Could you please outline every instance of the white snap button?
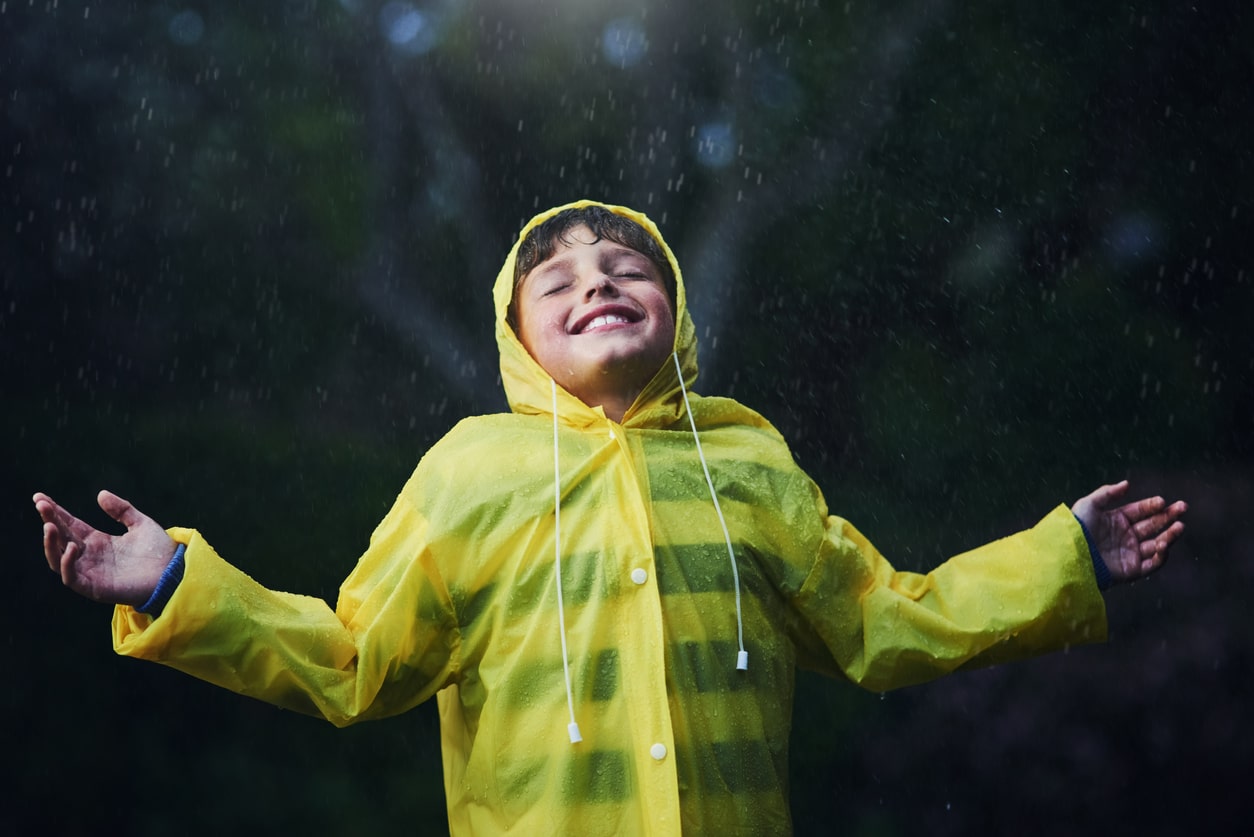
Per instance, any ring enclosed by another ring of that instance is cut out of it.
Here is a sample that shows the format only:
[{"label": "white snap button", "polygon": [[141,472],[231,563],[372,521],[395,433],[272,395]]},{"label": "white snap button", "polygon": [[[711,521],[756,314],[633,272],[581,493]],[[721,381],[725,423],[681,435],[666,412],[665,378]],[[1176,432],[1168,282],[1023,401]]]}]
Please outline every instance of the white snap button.
[{"label": "white snap button", "polygon": [[646,581],[648,576],[646,570],[638,567],[632,570],[630,574],[630,577],[633,582],[638,585],[643,585]]},{"label": "white snap button", "polygon": [[650,749],[650,754],[653,759],[660,761],[664,759],[667,753],[667,749],[665,745],[661,743],[655,743]]}]

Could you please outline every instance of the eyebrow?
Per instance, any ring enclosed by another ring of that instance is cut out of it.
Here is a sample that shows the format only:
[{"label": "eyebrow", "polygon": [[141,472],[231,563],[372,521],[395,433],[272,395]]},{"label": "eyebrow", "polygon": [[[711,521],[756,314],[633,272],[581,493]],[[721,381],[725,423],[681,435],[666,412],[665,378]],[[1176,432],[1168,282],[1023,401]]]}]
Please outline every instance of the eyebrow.
[{"label": "eyebrow", "polygon": [[523,277],[523,282],[529,277],[567,268],[572,260],[568,257],[552,258],[544,261],[537,265]]},{"label": "eyebrow", "polygon": [[652,264],[652,260],[644,254],[625,245],[603,253],[602,260],[624,256],[628,256],[637,257],[647,264]]},{"label": "eyebrow", "polygon": [[[551,258],[537,265],[519,280],[518,288],[521,288],[524,283],[534,276],[540,276],[551,272],[564,270],[569,267],[572,259],[568,256],[563,257]],[[646,265],[653,265],[652,260],[644,254],[624,245],[619,245],[613,249],[605,252],[600,256],[599,263],[603,263],[606,259],[620,258],[624,256],[636,257],[642,260]]]}]

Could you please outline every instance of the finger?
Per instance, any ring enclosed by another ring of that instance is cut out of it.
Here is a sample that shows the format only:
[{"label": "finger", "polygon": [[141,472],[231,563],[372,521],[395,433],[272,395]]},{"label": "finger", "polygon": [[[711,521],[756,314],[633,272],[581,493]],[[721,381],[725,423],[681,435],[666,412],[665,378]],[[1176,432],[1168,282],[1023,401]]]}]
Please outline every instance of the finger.
[{"label": "finger", "polygon": [[143,521],[147,517],[140,512],[128,501],[121,497],[106,490],[101,490],[96,498],[101,509],[115,520],[121,523],[129,529]]},{"label": "finger", "polygon": [[1167,505],[1165,500],[1160,496],[1154,496],[1128,503],[1116,510],[1125,516],[1130,523],[1135,523],[1145,520],[1153,515],[1163,512]]},{"label": "finger", "polygon": [[[1155,513],[1146,509],[1131,509],[1125,508],[1124,512],[1133,524],[1133,531],[1139,541],[1152,538],[1169,527],[1180,516],[1167,509],[1160,509]],[[1138,520],[1137,515],[1146,512],[1146,516]]]},{"label": "finger", "polygon": [[1160,556],[1164,559],[1169,548],[1183,533],[1185,528],[1183,522],[1177,521],[1172,525],[1152,539],[1146,540],[1140,543],[1139,550],[1144,561],[1155,556]]},{"label": "finger", "polygon": [[64,509],[47,495],[40,493],[36,493],[33,497],[36,511],[46,523],[58,523],[60,519],[68,515]]},{"label": "finger", "polygon": [[[1155,538],[1144,542],[1140,546],[1140,552],[1143,557],[1140,563],[1140,575],[1145,576],[1161,568],[1167,561],[1170,547],[1184,532],[1185,526],[1183,522],[1176,520]],[[1176,502],[1166,512],[1177,517],[1188,509],[1184,502]]]},{"label": "finger", "polygon": [[1184,533],[1185,525],[1181,522],[1176,520],[1168,529],[1158,536],[1156,542],[1159,552],[1166,552],[1170,545],[1180,537]]},{"label": "finger", "polygon": [[59,574],[64,585],[78,592],[80,590],[76,584],[78,574],[77,561],[82,552],[82,548],[77,544],[71,543],[66,548],[61,557],[58,569]]},{"label": "finger", "polygon": [[1103,485],[1090,494],[1089,498],[1100,512],[1115,506],[1126,493],[1129,487],[1128,480],[1123,480],[1118,483]]},{"label": "finger", "polygon": [[60,574],[60,564],[65,545],[59,529],[55,523],[45,522],[43,528],[43,543],[44,553],[50,569]]},{"label": "finger", "polygon": [[57,526],[62,540],[80,540],[86,537],[92,530],[90,526],[76,517],[59,504],[46,495],[37,493],[34,498],[37,511],[45,522]]},{"label": "finger", "polygon": [[1155,552],[1151,557],[1141,562],[1140,569],[1140,575],[1143,577],[1156,571],[1162,567],[1166,560],[1165,554],[1160,552]]}]

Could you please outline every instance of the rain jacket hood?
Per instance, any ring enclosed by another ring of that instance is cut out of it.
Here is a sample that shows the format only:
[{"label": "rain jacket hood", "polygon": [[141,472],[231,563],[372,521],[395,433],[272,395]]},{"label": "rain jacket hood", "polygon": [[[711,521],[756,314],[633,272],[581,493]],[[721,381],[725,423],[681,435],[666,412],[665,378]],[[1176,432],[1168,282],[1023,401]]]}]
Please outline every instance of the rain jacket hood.
[{"label": "rain jacket hood", "polygon": [[[625,207],[582,200],[554,208],[538,215],[524,226],[497,277],[494,287],[495,331],[500,357],[501,378],[511,410],[520,414],[547,415],[552,414],[550,376],[524,347],[508,321],[508,313],[515,289],[514,272],[519,248],[530,232],[545,221],[566,210],[598,205],[638,223],[660,244],[675,278],[675,352],[684,375],[684,384],[690,388],[696,379],[698,369],[696,331],[688,312],[683,277],[677,260],[656,226],[647,216]],[[623,419],[624,426],[669,426],[683,415],[683,405],[680,383],[673,362],[667,362],[640,394]],[[604,411],[589,406],[559,387],[558,414],[561,421],[572,426],[582,426],[605,421]]]}]

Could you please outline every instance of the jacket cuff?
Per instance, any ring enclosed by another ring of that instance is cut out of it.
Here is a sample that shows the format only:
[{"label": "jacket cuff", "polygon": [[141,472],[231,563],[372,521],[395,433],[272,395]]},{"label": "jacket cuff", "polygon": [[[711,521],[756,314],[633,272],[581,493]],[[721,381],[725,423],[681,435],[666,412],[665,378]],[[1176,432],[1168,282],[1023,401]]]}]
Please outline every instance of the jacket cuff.
[{"label": "jacket cuff", "polygon": [[140,612],[155,617],[159,616],[183,578],[185,566],[184,556],[187,545],[179,543],[176,552],[162,574],[157,584],[148,600],[136,609]]},{"label": "jacket cuff", "polygon": [[1076,516],[1077,521],[1084,535],[1089,551],[1095,576],[1099,590],[1105,591],[1112,586],[1113,581],[1108,568],[1103,560],[1090,532],[1083,522]]}]

